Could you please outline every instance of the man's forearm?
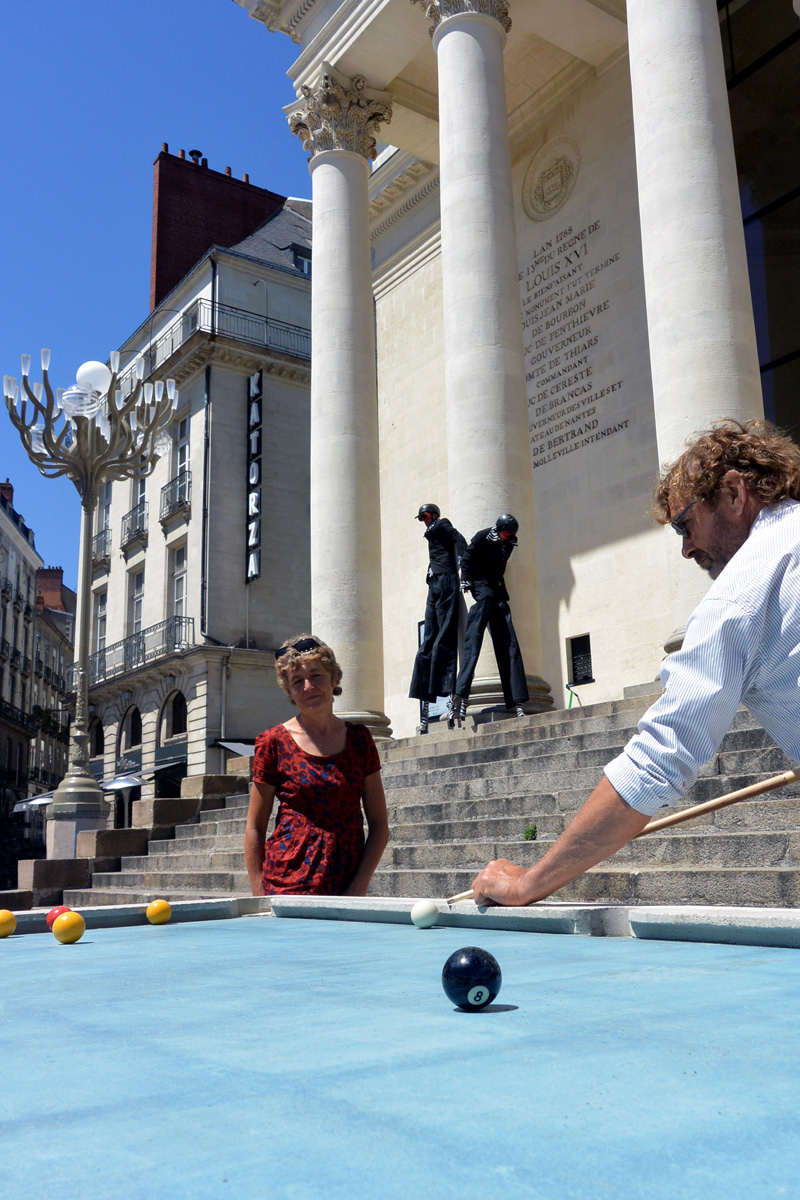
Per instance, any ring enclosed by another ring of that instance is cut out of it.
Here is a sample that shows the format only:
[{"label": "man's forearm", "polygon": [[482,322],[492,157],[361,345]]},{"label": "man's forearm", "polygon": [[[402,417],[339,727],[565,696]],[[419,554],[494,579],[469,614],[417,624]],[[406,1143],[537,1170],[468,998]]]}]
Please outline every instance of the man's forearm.
[{"label": "man's forearm", "polygon": [[502,863],[491,864],[480,873],[473,884],[476,899],[489,898],[505,904],[526,905],[545,898],[621,848],[648,824],[650,817],[627,805],[605,776],[565,831],[543,858],[527,871]]}]

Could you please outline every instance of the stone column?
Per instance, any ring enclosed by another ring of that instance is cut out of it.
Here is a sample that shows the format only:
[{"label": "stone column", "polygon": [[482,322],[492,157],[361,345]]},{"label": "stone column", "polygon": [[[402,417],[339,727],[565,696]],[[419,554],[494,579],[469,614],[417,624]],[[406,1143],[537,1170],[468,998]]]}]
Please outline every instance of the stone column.
[{"label": "stone column", "polygon": [[335,709],[340,716],[367,724],[375,736],[390,737],[389,720],[384,713],[379,474],[374,314],[368,216],[369,161],[376,153],[375,134],[380,124],[391,119],[390,97],[367,90],[363,76],[346,81],[325,63],[318,84],[287,109],[290,127],[310,153],[313,213],[311,428],[311,541],[312,631],[332,645],[343,668],[343,693]]},{"label": "stone column", "polygon": [[[510,21],[504,0],[420,0],[433,21],[432,38],[438,61],[439,100],[441,229],[449,483],[452,520],[467,538],[508,511],[520,522],[519,545],[507,569],[513,614],[528,675],[531,712],[552,706],[549,686],[541,677],[541,641],[535,543],[532,467],[526,393],[517,252],[503,62],[503,52]],[[502,703],[502,693],[487,633],[471,697],[473,706]]]},{"label": "stone column", "polygon": [[[628,0],[627,19],[645,288],[659,458],[662,464],[678,458],[691,434],[724,417],[743,419],[764,415],[750,290],[717,9],[713,0],[672,0],[667,4]],[[681,559],[679,540],[667,529],[671,586],[673,632],[666,648],[679,646],[687,617],[709,586],[708,577]]]}]

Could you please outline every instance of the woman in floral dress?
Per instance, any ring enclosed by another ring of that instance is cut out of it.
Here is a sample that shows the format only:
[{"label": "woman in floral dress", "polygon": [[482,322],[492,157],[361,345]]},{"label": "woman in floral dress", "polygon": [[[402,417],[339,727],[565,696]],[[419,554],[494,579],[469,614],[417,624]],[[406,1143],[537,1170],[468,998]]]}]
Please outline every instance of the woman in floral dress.
[{"label": "woman in floral dress", "polygon": [[[310,635],[301,635],[288,640],[276,653],[276,673],[280,684],[299,711],[295,717],[262,733],[256,741],[253,777],[245,838],[245,856],[253,895],[287,894],[364,895],[390,836],[378,753],[368,727],[344,721],[333,713],[334,696],[340,694],[341,670],[330,647]],[[276,796],[279,804],[274,833],[267,839],[267,829]],[[364,816],[368,831],[364,837]]]}]

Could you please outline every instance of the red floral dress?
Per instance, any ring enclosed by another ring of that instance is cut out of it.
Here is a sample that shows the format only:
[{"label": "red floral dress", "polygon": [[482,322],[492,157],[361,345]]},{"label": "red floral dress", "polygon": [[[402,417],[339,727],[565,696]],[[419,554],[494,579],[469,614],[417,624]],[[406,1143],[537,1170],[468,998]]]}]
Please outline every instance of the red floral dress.
[{"label": "red floral dress", "polygon": [[343,894],[359,866],[365,842],[361,801],[365,777],[380,770],[380,759],[368,727],[347,722],[345,750],[325,757],[303,752],[283,724],[266,731],[256,739],[253,781],[275,787],[279,806],[274,832],[266,841],[262,880],[265,894]]}]

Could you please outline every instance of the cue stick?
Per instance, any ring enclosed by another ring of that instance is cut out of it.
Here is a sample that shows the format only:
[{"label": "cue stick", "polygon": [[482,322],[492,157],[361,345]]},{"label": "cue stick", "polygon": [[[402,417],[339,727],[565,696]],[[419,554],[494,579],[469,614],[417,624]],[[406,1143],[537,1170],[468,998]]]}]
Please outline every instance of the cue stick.
[{"label": "cue stick", "polygon": [[[750,799],[800,780],[800,768],[796,768],[723,796],[715,800],[709,801],[652,822],[634,837],[641,837],[656,831],[673,826],[706,813],[718,810],[744,800]],[[473,899],[473,891],[471,889],[446,899],[448,905]]]},{"label": "cue stick", "polygon": [[743,788],[714,800],[697,805],[652,822],[645,827],[636,837],[640,837],[662,829],[670,827],[706,813],[718,810],[738,802],[755,797],[764,793],[795,782],[800,778],[800,767]]}]

